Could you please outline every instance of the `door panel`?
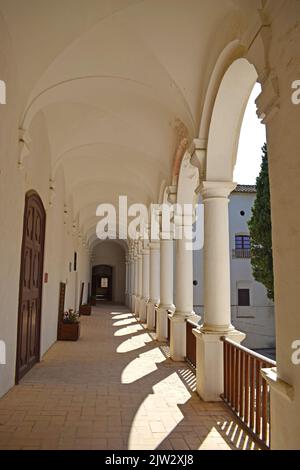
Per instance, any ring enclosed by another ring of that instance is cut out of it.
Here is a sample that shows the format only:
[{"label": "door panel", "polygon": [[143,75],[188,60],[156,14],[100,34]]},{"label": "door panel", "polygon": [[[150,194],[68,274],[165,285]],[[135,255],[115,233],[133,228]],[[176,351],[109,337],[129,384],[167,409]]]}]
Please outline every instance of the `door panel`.
[{"label": "door panel", "polygon": [[17,347],[16,382],[39,360],[40,348],[41,301],[42,297],[43,269],[44,248],[45,226],[45,213],[42,202],[39,197],[35,192],[31,192],[26,195],[25,203],[24,222],[21,261],[19,301],[18,334]]}]

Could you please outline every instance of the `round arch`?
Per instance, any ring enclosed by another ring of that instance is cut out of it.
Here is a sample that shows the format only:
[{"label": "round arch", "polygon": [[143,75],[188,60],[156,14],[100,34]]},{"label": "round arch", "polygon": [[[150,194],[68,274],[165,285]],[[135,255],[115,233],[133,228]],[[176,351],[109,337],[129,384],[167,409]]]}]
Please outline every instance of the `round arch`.
[{"label": "round arch", "polygon": [[210,123],[208,136],[206,162],[206,180],[211,181],[232,181],[234,165],[236,160],[238,144],[241,126],[246,106],[248,102],[250,94],[257,79],[257,73],[255,68],[246,58],[238,58],[228,68],[223,77],[215,100]]}]

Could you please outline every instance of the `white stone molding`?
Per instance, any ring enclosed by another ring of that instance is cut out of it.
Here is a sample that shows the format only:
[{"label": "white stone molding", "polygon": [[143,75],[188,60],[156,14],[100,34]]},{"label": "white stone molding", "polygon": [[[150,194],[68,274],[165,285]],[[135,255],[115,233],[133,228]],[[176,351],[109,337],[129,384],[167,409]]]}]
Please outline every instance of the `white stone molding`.
[{"label": "white stone molding", "polygon": [[24,159],[30,154],[30,150],[31,138],[27,129],[19,128],[19,149],[18,166],[19,170],[24,168]]},{"label": "white stone molding", "polygon": [[269,385],[271,390],[279,394],[283,397],[290,402],[294,400],[295,392],[294,387],[285,381],[278,377],[277,370],[276,366],[271,368],[265,368],[261,369],[261,374],[266,381]]},{"label": "white stone molding", "polygon": [[51,207],[54,203],[55,195],[56,197],[55,190],[55,182],[53,178],[50,178],[49,183],[49,204]]}]

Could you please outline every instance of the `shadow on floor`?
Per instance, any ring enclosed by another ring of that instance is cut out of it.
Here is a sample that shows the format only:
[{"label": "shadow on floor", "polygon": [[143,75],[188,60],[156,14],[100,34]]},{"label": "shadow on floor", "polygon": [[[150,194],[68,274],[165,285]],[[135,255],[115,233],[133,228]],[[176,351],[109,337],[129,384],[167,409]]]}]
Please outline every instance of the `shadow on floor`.
[{"label": "shadow on floor", "polygon": [[200,400],[195,390],[195,376],[186,363],[174,363],[169,357],[168,345],[156,342],[142,325],[138,323],[133,315],[124,308],[109,305],[93,308],[92,316],[82,318],[82,333],[79,342],[58,342],[47,352],[42,361],[33,368],[16,387],[0,400],[0,449],[7,449],[166,449],[233,449],[254,448],[254,444],[235,422],[223,403],[205,403]]}]

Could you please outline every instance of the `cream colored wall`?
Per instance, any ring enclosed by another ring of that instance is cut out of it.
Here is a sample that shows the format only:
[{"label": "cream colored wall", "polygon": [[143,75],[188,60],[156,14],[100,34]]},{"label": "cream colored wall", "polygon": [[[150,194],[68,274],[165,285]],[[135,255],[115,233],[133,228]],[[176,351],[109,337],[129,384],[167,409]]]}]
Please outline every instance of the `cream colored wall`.
[{"label": "cream colored wall", "polygon": [[21,248],[22,224],[24,205],[24,182],[23,177],[17,166],[18,144],[17,138],[18,134],[18,117],[19,113],[17,72],[13,57],[14,57],[8,34],[6,34],[6,26],[0,15],[0,40],[1,48],[0,61],[1,79],[7,83],[7,104],[0,106],[0,228],[0,261],[1,265],[0,274],[0,339],[6,343],[6,365],[0,365],[0,397],[14,384],[16,353],[17,323],[19,281],[19,269]]},{"label": "cream colored wall", "polygon": [[93,254],[93,266],[101,264],[105,264],[109,265],[113,267],[113,301],[119,303],[125,303],[125,278],[126,274],[125,263],[125,252],[124,248],[117,243],[112,241],[104,241],[95,247]]},{"label": "cream colored wall", "polygon": [[[278,392],[276,385],[272,388],[271,397],[272,447],[276,449],[300,449],[300,365],[292,364],[292,341],[300,339],[299,291],[300,279],[300,220],[299,216],[300,198],[299,192],[300,182],[300,166],[299,162],[300,146],[299,132],[300,112],[300,105],[293,104],[291,100],[291,85],[293,81],[300,78],[300,33],[299,29],[300,5],[297,0],[279,3],[270,14],[272,25],[272,42],[268,52],[272,69],[277,78],[278,91],[271,87],[264,87],[260,107],[266,109],[269,105],[272,113],[267,123],[267,140],[268,146],[272,220],[272,235],[274,259],[277,364],[278,377],[292,386],[294,390],[293,401]],[[277,98],[280,107],[274,107]]]},{"label": "cream colored wall", "polygon": [[[0,234],[0,258],[1,262],[0,277],[0,339],[4,341],[6,346],[6,365],[0,365],[0,397],[14,385],[15,373],[20,264],[25,194],[30,189],[37,191],[43,202],[46,213],[46,227],[44,269],[48,274],[48,283],[43,284],[42,319],[41,324],[41,356],[55,342],[57,331],[59,282],[68,280],[68,260],[76,247],[79,263],[78,282],[84,281],[87,285],[89,278],[89,256],[87,251],[64,223],[65,184],[62,169],[57,172],[55,184],[55,195],[52,206],[49,205],[49,181],[51,174],[50,163],[51,153],[45,121],[42,113],[38,113],[32,123],[30,130],[31,139],[29,156],[25,157],[23,168],[18,168],[19,147],[18,140],[18,125],[20,118],[20,110],[18,102],[18,87],[17,74],[13,59],[13,52],[10,48],[9,40],[5,32],[5,27],[0,17],[0,40],[1,46],[0,63],[1,77],[8,85],[7,105],[0,105],[0,215],[1,219]],[[74,292],[75,286],[68,282],[67,287],[66,308],[74,306]],[[69,251],[64,248],[69,247]]]}]

